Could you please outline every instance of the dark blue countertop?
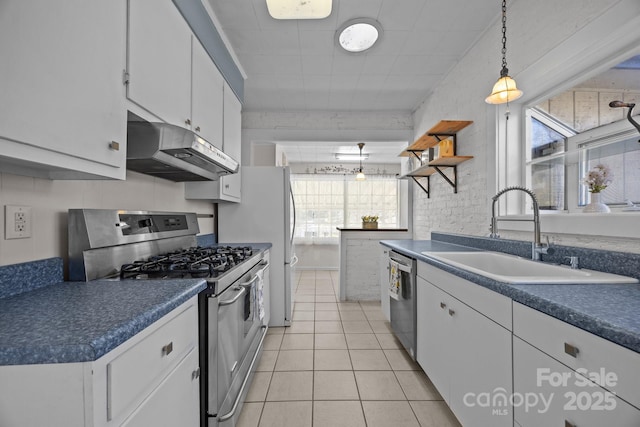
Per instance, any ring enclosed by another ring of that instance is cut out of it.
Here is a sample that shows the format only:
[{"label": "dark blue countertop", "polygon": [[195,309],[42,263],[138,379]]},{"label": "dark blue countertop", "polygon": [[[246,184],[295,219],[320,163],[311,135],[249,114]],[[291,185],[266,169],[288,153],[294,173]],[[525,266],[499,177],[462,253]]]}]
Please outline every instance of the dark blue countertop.
[{"label": "dark blue countertop", "polygon": [[95,360],[121,344],[206,288],[206,282],[202,279],[180,279],[176,280],[142,280],[74,282],[62,282],[4,298],[0,298],[0,365],[85,362]]},{"label": "dark blue countertop", "polygon": [[560,285],[546,284],[542,285],[524,284],[515,285],[499,282],[446,264],[422,254],[423,251],[473,251],[479,249],[471,247],[431,240],[381,240],[382,244],[400,253],[435,266],[443,270],[509,297],[513,300],[634,351],[640,352],[640,284],[610,284]]}]

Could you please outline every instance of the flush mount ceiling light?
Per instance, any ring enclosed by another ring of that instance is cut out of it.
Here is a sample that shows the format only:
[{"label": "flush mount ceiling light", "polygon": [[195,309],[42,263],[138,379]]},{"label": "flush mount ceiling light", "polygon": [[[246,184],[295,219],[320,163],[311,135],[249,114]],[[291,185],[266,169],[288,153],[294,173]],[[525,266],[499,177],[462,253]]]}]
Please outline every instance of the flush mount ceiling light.
[{"label": "flush mount ceiling light", "polygon": [[382,35],[382,28],[379,22],[368,18],[358,18],[345,22],[337,31],[335,37],[336,43],[346,51],[354,53],[359,53],[371,48]]},{"label": "flush mount ceiling light", "polygon": [[283,20],[290,19],[322,19],[327,17],[331,14],[332,8],[332,0],[266,0],[268,11],[271,16],[275,19],[279,19]]},{"label": "flush mount ceiling light", "polygon": [[506,58],[506,0],[502,0],[502,67],[498,81],[494,85],[491,93],[485,100],[485,102],[491,104],[501,104],[516,100],[522,96],[523,92],[517,88],[516,83],[508,74]]},{"label": "flush mount ceiling light", "polygon": [[369,154],[363,154],[343,153],[336,153],[335,156],[336,160],[351,160],[353,161],[358,160],[367,160],[369,156]]},{"label": "flush mount ceiling light", "polygon": [[362,149],[365,144],[363,143],[358,143],[358,145],[360,152],[360,166],[359,171],[356,176],[356,181],[364,181],[366,178],[362,168]]}]

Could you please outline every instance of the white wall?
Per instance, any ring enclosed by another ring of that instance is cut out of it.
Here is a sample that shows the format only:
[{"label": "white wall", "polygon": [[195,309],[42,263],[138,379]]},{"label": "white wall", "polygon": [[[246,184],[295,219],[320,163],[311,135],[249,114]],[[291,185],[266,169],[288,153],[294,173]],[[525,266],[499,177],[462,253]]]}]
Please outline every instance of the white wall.
[{"label": "white wall", "polygon": [[[487,235],[490,221],[490,199],[505,182],[498,183],[497,168],[496,137],[504,138],[502,134],[496,135],[497,121],[506,112],[506,107],[485,104],[484,100],[498,77],[500,69],[500,22],[496,21],[452,70],[433,93],[414,114],[414,140],[442,119],[474,120],[473,124],[458,134],[458,155],[473,155],[474,159],[458,167],[458,194],[453,194],[452,188],[437,176],[431,178],[432,195],[430,199],[414,184],[414,239],[429,239],[431,230],[478,235]],[[568,0],[560,2],[553,0],[524,1],[516,0],[508,4],[507,17],[507,58],[510,75],[514,77],[525,94],[520,102],[530,102],[576,83],[569,81],[584,71],[608,60],[637,43],[640,38],[640,4],[633,0]],[[523,143],[517,121],[523,104],[512,104],[509,137],[511,159],[519,160],[518,151]],[[555,240],[566,244],[594,246],[593,240],[558,234]],[[519,184],[523,174],[511,167],[508,185]],[[620,249],[620,239],[611,239],[603,248]],[[508,153],[500,165],[509,165]],[[624,247],[634,246],[634,241]]]},{"label": "white wall", "polygon": [[[0,218],[2,226],[0,245],[0,265],[6,265],[53,257],[67,257],[67,210],[71,208],[89,208],[191,212],[207,215],[213,215],[213,204],[206,202],[189,201],[184,199],[184,184],[173,182],[127,171],[127,181],[54,181],[1,173],[0,178]],[[32,237],[26,239],[4,240],[4,205],[24,205],[32,207]],[[213,218],[200,218],[199,223],[201,234],[213,233]]]}]

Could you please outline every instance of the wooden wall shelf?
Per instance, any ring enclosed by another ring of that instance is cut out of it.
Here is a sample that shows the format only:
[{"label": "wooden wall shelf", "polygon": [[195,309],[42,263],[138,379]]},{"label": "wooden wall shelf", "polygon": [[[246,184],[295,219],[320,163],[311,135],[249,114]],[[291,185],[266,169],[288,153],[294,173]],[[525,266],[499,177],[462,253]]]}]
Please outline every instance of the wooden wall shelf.
[{"label": "wooden wall shelf", "polygon": [[[399,176],[399,179],[412,178],[425,192],[430,199],[430,177],[434,174],[438,173],[443,179],[453,187],[455,193],[457,193],[457,166],[463,162],[473,158],[473,156],[456,156],[457,132],[463,129],[474,122],[471,121],[464,121],[442,120],[428,131],[421,137],[403,151],[399,156],[407,157],[414,156],[422,161],[422,152],[435,147],[442,141],[450,138],[453,142],[453,156],[445,156],[431,160],[426,164],[422,164],[416,169],[406,174]],[[427,178],[427,186],[426,188],[419,182],[419,178]],[[453,170],[450,177],[444,171],[448,169]]]}]

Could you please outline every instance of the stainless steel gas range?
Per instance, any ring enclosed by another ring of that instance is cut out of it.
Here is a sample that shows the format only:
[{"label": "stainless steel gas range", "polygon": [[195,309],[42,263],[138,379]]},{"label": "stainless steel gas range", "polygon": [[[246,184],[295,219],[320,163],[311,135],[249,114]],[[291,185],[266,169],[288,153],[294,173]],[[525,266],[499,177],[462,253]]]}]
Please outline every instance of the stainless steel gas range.
[{"label": "stainless steel gas range", "polygon": [[235,425],[259,357],[269,321],[268,296],[269,260],[265,251],[247,246],[226,246],[198,247],[196,235],[199,231],[196,214],[92,209],[70,209],[69,214],[69,280],[87,280],[102,279],[125,280],[203,278],[207,283],[207,289],[199,294],[199,323],[201,427],[217,426],[230,427]]}]

